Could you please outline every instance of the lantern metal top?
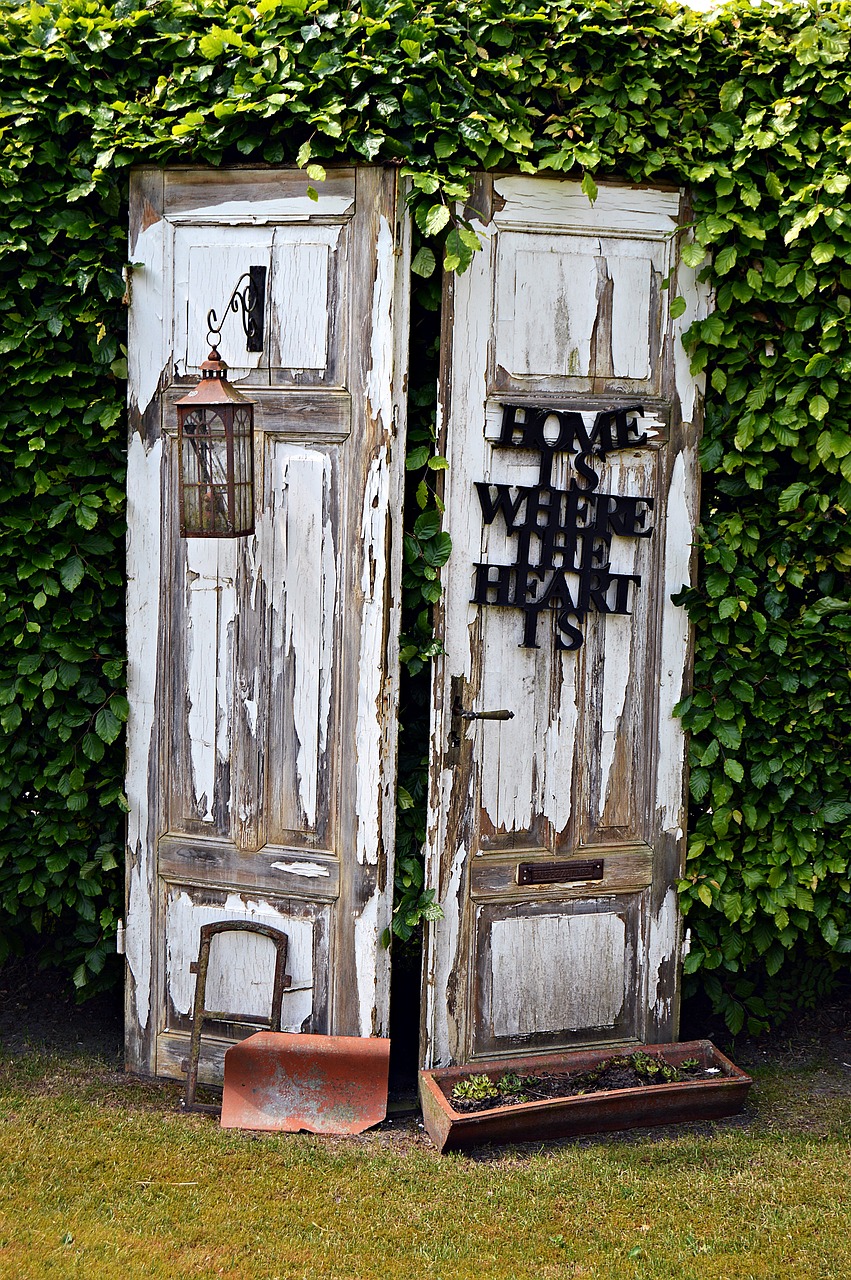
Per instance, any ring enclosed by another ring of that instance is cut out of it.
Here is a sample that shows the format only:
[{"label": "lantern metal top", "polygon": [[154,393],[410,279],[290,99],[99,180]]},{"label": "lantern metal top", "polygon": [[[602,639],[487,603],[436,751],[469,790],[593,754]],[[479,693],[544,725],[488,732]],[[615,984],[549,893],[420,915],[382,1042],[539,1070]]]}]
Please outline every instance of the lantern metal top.
[{"label": "lantern metal top", "polygon": [[177,407],[201,407],[225,403],[244,404],[254,403],[238,391],[227,379],[228,367],[219,354],[217,348],[213,346],[201,367],[201,378],[194,389],[177,401]]}]

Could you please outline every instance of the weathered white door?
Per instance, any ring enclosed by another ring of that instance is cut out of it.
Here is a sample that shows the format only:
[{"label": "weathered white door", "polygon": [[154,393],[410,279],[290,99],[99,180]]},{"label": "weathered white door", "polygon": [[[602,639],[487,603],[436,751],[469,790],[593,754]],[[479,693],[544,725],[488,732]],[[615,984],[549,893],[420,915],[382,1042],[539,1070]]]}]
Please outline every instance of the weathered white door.
[{"label": "weathered white door", "polygon": [[[404,409],[401,395],[407,356],[407,223],[399,208],[394,171],[365,168],[332,171],[311,200],[303,173],[269,170],[139,169],[132,181],[128,593],[130,722],[128,752],[127,1061],[137,1071],[179,1076],[184,1070],[200,925],[217,919],[251,920],[284,929],[289,938],[290,990],[284,995],[284,1029],[364,1035],[387,1033],[390,959],[379,943],[391,913]],[[179,537],[174,402],[194,384],[206,353],[207,311],[221,312],[239,278],[253,266],[266,268],[264,350],[250,353],[237,315],[226,318],[219,347],[234,383],[255,402],[255,535],[234,540]],[[252,1015],[268,1014],[274,963],[272,942],[231,933],[215,938],[208,980],[207,1006]],[[206,1042],[200,1078],[215,1079],[229,1038],[247,1032],[222,1024]]]},{"label": "weathered white door", "polygon": [[[678,263],[678,228],[687,217],[680,192],[602,185],[593,207],[576,183],[523,177],[482,179],[472,201],[485,246],[465,275],[447,283],[442,398],[447,471],[445,522],[454,543],[438,622],[445,653],[436,664],[427,877],[445,914],[428,933],[424,977],[424,1060],[440,1065],[490,1055],[542,1052],[578,1044],[670,1040],[677,1029],[680,923],[673,884],[682,863],[685,819],[683,734],[671,713],[689,675],[689,636],[686,616],[669,598],[688,581],[698,497],[697,449],[701,399],[679,336],[707,303],[693,273]],[[669,299],[684,296],[686,313],[672,320]]]}]

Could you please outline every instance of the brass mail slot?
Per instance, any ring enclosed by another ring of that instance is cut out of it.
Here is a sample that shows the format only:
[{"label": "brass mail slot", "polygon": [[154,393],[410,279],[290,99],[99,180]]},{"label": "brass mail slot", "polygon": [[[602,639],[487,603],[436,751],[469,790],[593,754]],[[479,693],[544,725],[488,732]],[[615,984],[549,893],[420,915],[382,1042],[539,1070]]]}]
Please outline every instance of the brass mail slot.
[{"label": "brass mail slot", "polygon": [[517,878],[518,885],[529,885],[563,883],[574,881],[602,880],[604,875],[604,859],[596,858],[548,863],[522,863],[518,865]]}]

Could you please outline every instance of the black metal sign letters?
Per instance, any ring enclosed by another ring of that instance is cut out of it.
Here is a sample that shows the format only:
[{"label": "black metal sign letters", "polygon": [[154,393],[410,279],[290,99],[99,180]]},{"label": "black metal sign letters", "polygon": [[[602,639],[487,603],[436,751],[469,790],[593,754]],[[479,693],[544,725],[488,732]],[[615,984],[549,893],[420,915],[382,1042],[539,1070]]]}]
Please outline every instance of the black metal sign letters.
[{"label": "black metal sign letters", "polygon": [[[596,492],[600,480],[593,463],[615,450],[639,446],[647,440],[630,414],[643,415],[643,406],[633,405],[596,412],[590,432],[583,411],[504,405],[500,437],[493,447],[534,450],[540,453],[539,477],[536,486],[475,483],[485,525],[491,525],[500,517],[509,536],[517,539],[513,565],[475,564],[473,603],[518,608],[525,616],[521,647],[538,648],[538,620],[544,609],[556,613],[556,648],[565,651],[577,650],[584,640],[581,624],[590,608],[602,614],[629,614],[631,591],[640,588],[640,575],[611,572],[609,555],[612,536],[649,538],[654,530],[648,519],[655,503],[652,497],[617,496]],[[574,472],[565,490],[552,487],[553,460],[558,452],[571,455]]]}]

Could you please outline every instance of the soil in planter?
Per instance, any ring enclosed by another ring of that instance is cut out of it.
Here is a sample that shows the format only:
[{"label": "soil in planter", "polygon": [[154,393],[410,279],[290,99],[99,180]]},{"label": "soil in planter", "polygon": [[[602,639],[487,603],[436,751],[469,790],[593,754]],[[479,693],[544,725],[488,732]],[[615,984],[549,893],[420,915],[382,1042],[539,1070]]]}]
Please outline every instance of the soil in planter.
[{"label": "soil in planter", "polygon": [[719,1070],[706,1070],[697,1059],[689,1059],[676,1066],[659,1057],[638,1050],[630,1054],[612,1056],[588,1071],[580,1073],[543,1073],[539,1075],[519,1075],[508,1071],[495,1080],[486,1075],[470,1075],[456,1084],[448,1096],[452,1108],[459,1113],[473,1112],[553,1098],[579,1096],[591,1093],[690,1081],[715,1076]]}]

